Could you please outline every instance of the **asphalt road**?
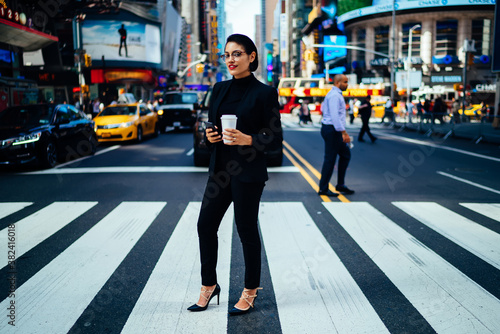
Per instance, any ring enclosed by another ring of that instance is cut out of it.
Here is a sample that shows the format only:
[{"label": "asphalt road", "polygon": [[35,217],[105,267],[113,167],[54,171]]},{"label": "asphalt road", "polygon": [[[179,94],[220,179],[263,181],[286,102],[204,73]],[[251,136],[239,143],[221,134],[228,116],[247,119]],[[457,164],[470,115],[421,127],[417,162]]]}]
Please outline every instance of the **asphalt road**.
[{"label": "asphalt road", "polygon": [[[241,247],[229,211],[219,233],[219,282],[222,288],[220,306],[213,301],[208,310],[199,314],[190,313],[185,309],[197,300],[200,285],[196,229],[197,213],[207,177],[206,169],[192,167],[192,136],[189,131],[169,132],[141,143],[100,146],[95,156],[60,165],[54,169],[42,171],[30,169],[0,171],[0,219],[2,263],[0,287],[2,317],[0,333],[407,333],[500,333],[500,176],[500,151],[498,146],[450,138],[427,137],[419,133],[398,131],[376,124],[371,127],[379,139],[375,144],[354,142],[346,183],[356,194],[331,199],[317,195],[317,176],[322,164],[323,144],[317,125],[298,127],[293,119],[284,117],[285,157],[283,167],[272,169],[263,196],[259,219],[264,246],[261,290],[254,311],[242,317],[227,317],[227,311],[237,300],[241,292],[244,269]],[[355,138],[361,122],[357,120],[348,129]],[[7,263],[9,256],[17,260],[14,266]],[[335,173],[330,184],[335,185]]]}]

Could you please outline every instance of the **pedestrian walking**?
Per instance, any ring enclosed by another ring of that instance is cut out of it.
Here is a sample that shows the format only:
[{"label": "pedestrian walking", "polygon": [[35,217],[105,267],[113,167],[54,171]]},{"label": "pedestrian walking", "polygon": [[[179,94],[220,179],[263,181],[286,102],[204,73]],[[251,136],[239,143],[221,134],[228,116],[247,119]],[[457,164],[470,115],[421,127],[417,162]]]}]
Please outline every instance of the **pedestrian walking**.
[{"label": "pedestrian walking", "polygon": [[415,107],[411,100],[409,101],[408,101],[407,105],[408,119],[409,123],[412,123],[413,115],[413,114]]},{"label": "pedestrian walking", "polygon": [[310,111],[307,102],[303,100],[299,100],[300,105],[299,108],[299,125],[305,124],[306,126],[310,120],[312,123],[312,120],[310,115]]},{"label": "pedestrian walking", "polygon": [[353,194],[354,191],[345,186],[345,175],[351,156],[349,145],[350,138],[346,130],[346,106],[342,91],[346,90],[348,86],[348,77],[342,74],[336,74],[333,80],[334,86],[327,94],[322,104],[322,111],[323,115],[321,131],[321,135],[325,143],[325,149],[324,158],[319,185],[319,195],[334,196],[338,196],[338,194],[329,190],[329,183],[335,166],[337,155],[339,156],[338,169],[338,174],[336,190],[343,194]]},{"label": "pedestrian walking", "polygon": [[394,119],[393,104],[392,100],[389,98],[386,102],[384,109],[384,114],[382,118],[381,123],[384,123],[386,117],[389,118],[390,122],[393,123],[394,123]]},{"label": "pedestrian walking", "polygon": [[366,99],[362,102],[358,109],[362,122],[362,126],[358,136],[358,141],[360,142],[364,142],[364,141],[363,137],[365,133],[369,136],[373,144],[377,139],[371,132],[369,126],[369,120],[371,116],[372,112],[372,106],[370,102],[372,96],[368,95]]},{"label": "pedestrian walking", "polygon": [[349,101],[348,113],[350,118],[350,124],[353,124],[355,118],[354,111],[354,101],[355,100],[351,99]]},{"label": "pedestrian walking", "polygon": [[417,112],[417,117],[420,122],[423,120],[423,113],[424,111],[423,106],[420,100],[418,100],[418,102],[416,106]]},{"label": "pedestrian walking", "polygon": [[460,117],[459,111],[460,107],[460,103],[454,96],[452,99],[452,107],[453,121],[455,124],[459,124],[461,122]]},{"label": "pedestrian walking", "polygon": [[[209,168],[209,176],[204,193],[197,226],[200,251],[202,288],[198,302],[187,309],[194,312],[206,310],[211,299],[220,294],[221,288],[218,284],[216,270],[218,245],[217,236],[218,228],[227,209],[233,202],[235,222],[242,245],[245,265],[244,287],[241,297],[234,307],[229,311],[229,315],[238,315],[246,313],[254,307],[260,283],[261,267],[261,243],[258,226],[258,216],[260,200],[268,176],[264,152],[267,148],[273,150],[281,148],[282,136],[277,90],[262,83],[251,74],[258,68],[258,51],[252,40],[245,35],[233,34],[227,40],[224,53],[221,57],[225,62],[229,72],[233,76],[232,80],[219,82],[214,85],[209,109],[208,120],[213,124],[213,128],[207,127],[206,134],[211,154]],[[237,115],[236,128],[222,128],[221,116]]]}]

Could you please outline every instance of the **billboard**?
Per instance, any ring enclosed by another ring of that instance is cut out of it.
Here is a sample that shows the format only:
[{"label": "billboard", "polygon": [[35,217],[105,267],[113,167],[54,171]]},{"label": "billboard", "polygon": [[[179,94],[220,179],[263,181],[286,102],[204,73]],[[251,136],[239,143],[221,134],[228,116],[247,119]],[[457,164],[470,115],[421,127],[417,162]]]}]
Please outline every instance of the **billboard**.
[{"label": "billboard", "polygon": [[106,61],[114,61],[145,62],[157,64],[161,64],[161,58],[160,27],[155,25],[141,23],[128,21],[106,20],[85,20],[82,24],[82,48],[91,56],[93,60],[100,61],[103,56]]},{"label": "billboard", "polygon": [[[337,20],[339,24],[350,20],[365,16],[387,12],[392,12],[393,6],[393,0],[373,0],[370,6],[368,5],[370,0],[366,0],[358,2],[350,0],[339,0],[339,16]],[[417,9],[420,10],[424,10],[427,8],[434,8],[439,7],[441,8],[457,6],[470,6],[495,5],[496,0],[396,0],[394,4],[396,11]]]},{"label": "billboard", "polygon": [[[347,55],[347,49],[345,48],[325,47],[324,52],[323,59],[325,63],[334,59],[344,57]],[[324,36],[324,44],[333,46],[337,45],[342,46],[347,46],[347,37],[342,35],[331,35],[329,36]]]}]

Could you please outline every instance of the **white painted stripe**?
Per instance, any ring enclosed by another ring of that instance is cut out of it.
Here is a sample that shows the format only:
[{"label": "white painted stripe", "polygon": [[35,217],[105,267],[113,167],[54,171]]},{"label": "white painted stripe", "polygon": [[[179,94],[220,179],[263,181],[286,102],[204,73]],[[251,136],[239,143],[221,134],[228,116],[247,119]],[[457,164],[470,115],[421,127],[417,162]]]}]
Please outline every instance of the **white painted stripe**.
[{"label": "white painted stripe", "polygon": [[393,202],[394,205],[421,222],[475,255],[499,269],[500,269],[500,234],[494,232],[436,203],[416,202]]},{"label": "white painted stripe", "polygon": [[[21,173],[26,175],[47,174],[84,174],[107,173],[189,173],[196,172],[207,173],[209,168],[203,167],[177,166],[160,166],[156,167],[150,166],[137,166],[135,167],[100,167],[78,168],[52,169],[31,172]],[[274,167],[268,168],[268,172],[272,173],[277,172],[291,173],[298,172],[298,170],[295,166],[285,166],[281,167]]]},{"label": "white painted stripe", "polygon": [[386,137],[392,138],[411,143],[426,146],[432,147],[440,149],[454,152],[475,157],[495,161],[500,163],[500,158],[497,158],[463,150],[445,146],[418,140],[402,137],[403,136],[392,135],[375,131],[375,133],[381,136]]},{"label": "white painted stripe", "polygon": [[0,203],[0,219],[1,219],[7,216],[23,209],[24,208],[33,204],[32,202],[7,202],[5,203]]},{"label": "white painted stripe", "polygon": [[333,203],[322,203],[363,250],[397,287],[438,333],[500,333],[500,301],[473,281],[367,203],[363,202],[343,203]]},{"label": "white painted stripe", "polygon": [[228,293],[230,282],[229,278],[231,245],[233,225],[233,211],[231,206],[228,210],[221,224],[218,236],[219,243],[218,278],[221,289],[221,305],[217,306],[215,296],[207,310],[202,315],[188,311],[188,307],[197,302],[201,285],[199,251],[197,231],[197,221],[201,205],[199,202],[190,202],[169,240],[148,281],[121,333],[206,333],[225,333],[227,328]]},{"label": "white painted stripe", "polygon": [[54,167],[56,169],[64,167],[68,165],[69,165],[94,157],[92,156],[97,156],[103,154],[117,149],[121,147],[120,145],[116,145],[102,150],[97,151],[94,155],[85,156],[74,160],[69,161],[65,163],[60,164]]},{"label": "white painted stripe", "polygon": [[302,203],[298,202],[286,203],[261,203],[259,220],[277,303],[280,322],[283,333],[388,333],[388,331],[356,283],[308,214]]},{"label": "white painted stripe", "polygon": [[194,148],[191,148],[186,154],[186,156],[192,156],[194,153]]},{"label": "white painted stripe", "polygon": [[439,171],[436,172],[439,174],[448,177],[467,184],[495,193],[500,194],[500,191],[483,185],[477,183],[461,178],[457,177],[447,173]]},{"label": "white painted stripe", "polygon": [[[16,325],[13,329],[6,321],[0,321],[0,333],[29,333],[33,334],[60,333],[66,333],[72,326],[106,282],[159,213],[165,205],[165,202],[123,202],[96,225],[47,265],[25,283],[17,289],[15,301],[19,311],[16,316]],[[0,308],[6,310],[11,300],[7,298],[0,304]]]},{"label": "white painted stripe", "polygon": [[500,222],[500,203],[461,203],[459,204],[469,209],[477,212],[492,219]]},{"label": "white painted stripe", "polygon": [[[16,258],[18,258],[74,220],[97,204],[97,202],[55,202],[50,205],[35,213],[21,220],[14,224],[16,254]],[[0,231],[0,241],[1,249],[6,249],[7,242],[8,238],[9,228],[6,228]],[[0,266],[3,267],[8,264],[6,256],[0,262]]]}]

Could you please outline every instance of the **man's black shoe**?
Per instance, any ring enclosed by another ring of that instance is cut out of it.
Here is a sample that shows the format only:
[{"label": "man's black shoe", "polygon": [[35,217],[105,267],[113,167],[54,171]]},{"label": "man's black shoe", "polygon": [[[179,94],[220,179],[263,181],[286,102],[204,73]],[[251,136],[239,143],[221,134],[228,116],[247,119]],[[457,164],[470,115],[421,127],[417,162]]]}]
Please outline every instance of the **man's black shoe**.
[{"label": "man's black shoe", "polygon": [[365,140],[363,139],[358,139],[358,142],[365,142]]},{"label": "man's black shoe", "polygon": [[336,186],[336,190],[341,193],[345,195],[350,195],[355,193],[356,192],[350,189],[345,186]]},{"label": "man's black shoe", "polygon": [[375,143],[375,142],[378,138],[375,137],[371,139],[371,142],[374,143]]},{"label": "man's black shoe", "polygon": [[337,197],[340,195],[337,193],[335,193],[329,190],[325,191],[320,191],[319,190],[318,195],[325,195],[331,197]]}]

